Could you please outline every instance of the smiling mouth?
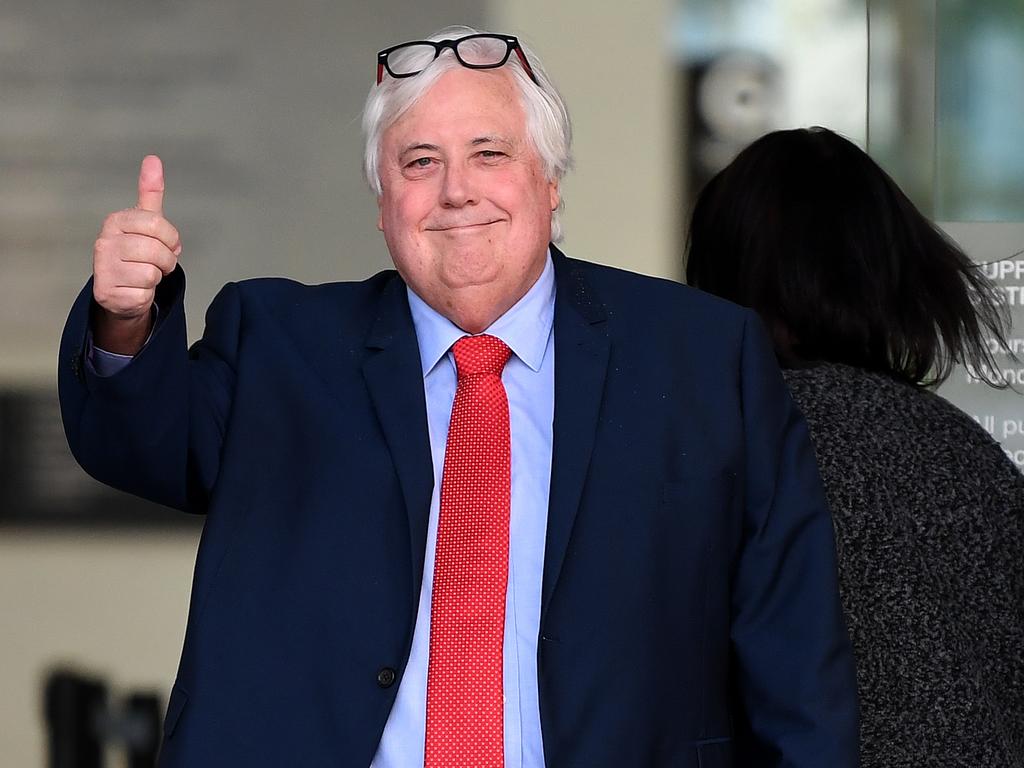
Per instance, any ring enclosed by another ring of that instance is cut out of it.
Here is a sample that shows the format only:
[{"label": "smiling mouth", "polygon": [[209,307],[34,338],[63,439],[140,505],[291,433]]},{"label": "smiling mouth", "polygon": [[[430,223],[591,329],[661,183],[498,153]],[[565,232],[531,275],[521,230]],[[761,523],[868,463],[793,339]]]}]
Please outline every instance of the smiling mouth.
[{"label": "smiling mouth", "polygon": [[499,223],[500,219],[491,221],[468,224],[456,225],[440,227],[427,227],[427,231],[446,232],[471,231],[485,228],[493,224]]}]

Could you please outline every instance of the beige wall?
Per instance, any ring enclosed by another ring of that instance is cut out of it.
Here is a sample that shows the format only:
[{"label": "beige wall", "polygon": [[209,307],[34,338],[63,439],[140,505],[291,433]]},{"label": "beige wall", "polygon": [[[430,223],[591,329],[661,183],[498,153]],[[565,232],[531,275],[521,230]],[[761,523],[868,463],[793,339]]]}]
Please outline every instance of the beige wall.
[{"label": "beige wall", "polygon": [[165,696],[174,677],[183,637],[196,543],[194,534],[145,533],[111,534],[106,532],[63,534],[4,531],[0,536],[0,611],[4,628],[0,634],[0,765],[28,768],[45,765],[45,731],[43,727],[41,692],[45,671],[62,662],[107,679],[114,695],[126,688],[156,691]]},{"label": "beige wall", "polygon": [[668,30],[671,4],[666,0],[631,3],[531,0],[490,0],[495,29],[518,35],[538,51],[567,102],[574,125],[576,168],[564,183],[565,213],[565,251],[570,255],[659,276],[678,277],[681,272],[678,233],[682,206],[677,177],[682,155],[676,116],[675,82],[669,53]]}]

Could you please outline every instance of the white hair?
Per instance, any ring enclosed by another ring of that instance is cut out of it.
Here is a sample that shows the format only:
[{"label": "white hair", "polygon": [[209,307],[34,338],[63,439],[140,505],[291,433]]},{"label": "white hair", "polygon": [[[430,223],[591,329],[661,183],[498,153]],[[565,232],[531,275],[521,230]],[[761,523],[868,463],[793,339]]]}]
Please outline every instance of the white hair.
[{"label": "white hair", "polygon": [[[503,68],[510,72],[526,117],[527,134],[542,163],[546,177],[551,181],[560,181],[571,167],[571,124],[564,101],[550,80],[537,56],[520,41],[520,46],[538,82],[533,81],[513,50]],[[363,112],[362,124],[365,143],[364,170],[371,189],[379,198],[382,193],[379,165],[382,138],[385,131],[430,90],[443,74],[461,66],[452,51],[444,50],[440,56],[424,64],[423,70],[414,77],[394,78],[386,75],[380,84],[370,89]],[[485,33],[467,26],[448,26],[426,38],[434,42]],[[558,243],[563,236],[559,215],[562,204],[560,196],[559,206],[551,215],[551,240]],[[502,43],[482,38],[464,43],[484,54]],[[424,54],[401,52],[394,54],[397,60],[414,68],[421,65],[408,59]]]}]

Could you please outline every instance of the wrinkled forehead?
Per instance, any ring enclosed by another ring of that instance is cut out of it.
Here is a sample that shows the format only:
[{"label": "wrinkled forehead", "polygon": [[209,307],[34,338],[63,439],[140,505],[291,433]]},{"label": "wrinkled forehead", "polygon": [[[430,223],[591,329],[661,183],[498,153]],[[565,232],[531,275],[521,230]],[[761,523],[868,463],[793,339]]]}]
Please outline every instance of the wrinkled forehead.
[{"label": "wrinkled forehead", "polygon": [[433,142],[434,134],[471,139],[496,134],[513,142],[528,141],[525,113],[514,84],[508,75],[498,70],[474,70],[459,67],[443,72],[385,131],[386,138],[404,137]]}]

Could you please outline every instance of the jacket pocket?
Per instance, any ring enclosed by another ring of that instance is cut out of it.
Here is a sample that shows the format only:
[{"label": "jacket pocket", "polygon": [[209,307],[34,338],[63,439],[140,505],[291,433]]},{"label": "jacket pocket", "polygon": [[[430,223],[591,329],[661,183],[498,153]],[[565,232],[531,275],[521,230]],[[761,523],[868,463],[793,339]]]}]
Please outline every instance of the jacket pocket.
[{"label": "jacket pocket", "polygon": [[167,741],[172,737],[184,709],[188,701],[188,693],[177,683],[175,683],[170,694],[164,725],[164,737]]}]

